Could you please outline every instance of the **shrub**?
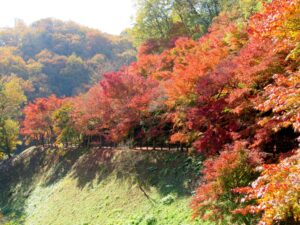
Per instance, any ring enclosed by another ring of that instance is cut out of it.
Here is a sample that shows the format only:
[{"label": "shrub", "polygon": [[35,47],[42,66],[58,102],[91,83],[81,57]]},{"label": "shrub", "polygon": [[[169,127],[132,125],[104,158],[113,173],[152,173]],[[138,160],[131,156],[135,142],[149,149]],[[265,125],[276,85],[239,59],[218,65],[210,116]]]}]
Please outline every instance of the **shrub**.
[{"label": "shrub", "polygon": [[172,194],[169,194],[163,198],[162,199],[161,201],[163,205],[169,205],[173,203],[175,201],[176,197]]}]

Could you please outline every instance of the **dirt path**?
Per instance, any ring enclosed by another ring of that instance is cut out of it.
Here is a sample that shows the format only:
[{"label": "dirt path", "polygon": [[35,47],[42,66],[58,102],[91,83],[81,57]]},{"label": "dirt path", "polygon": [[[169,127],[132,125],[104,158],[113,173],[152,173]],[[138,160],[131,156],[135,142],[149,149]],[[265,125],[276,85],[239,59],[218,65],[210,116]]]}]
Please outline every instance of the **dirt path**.
[{"label": "dirt path", "polygon": [[[150,147],[137,147],[133,148],[125,147],[102,147],[92,146],[93,148],[100,149],[109,149],[117,151],[134,151],[138,152],[151,151],[159,151],[174,152],[178,152],[182,150],[175,148],[157,147],[156,148]],[[184,147],[184,151],[187,151],[186,147],[185,149]]]}]

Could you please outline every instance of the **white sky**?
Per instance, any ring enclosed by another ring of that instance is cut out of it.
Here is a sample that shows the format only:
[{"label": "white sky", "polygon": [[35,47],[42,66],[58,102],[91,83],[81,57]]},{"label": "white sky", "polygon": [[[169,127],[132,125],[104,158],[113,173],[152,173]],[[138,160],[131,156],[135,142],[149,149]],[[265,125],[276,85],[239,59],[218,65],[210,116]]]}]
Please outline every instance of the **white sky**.
[{"label": "white sky", "polygon": [[80,24],[101,30],[101,31],[113,34],[118,34],[133,23],[131,19],[135,12],[132,0],[0,0],[0,27],[13,27],[15,18],[24,20],[27,25],[37,20],[50,17],[68,21],[71,20]]}]

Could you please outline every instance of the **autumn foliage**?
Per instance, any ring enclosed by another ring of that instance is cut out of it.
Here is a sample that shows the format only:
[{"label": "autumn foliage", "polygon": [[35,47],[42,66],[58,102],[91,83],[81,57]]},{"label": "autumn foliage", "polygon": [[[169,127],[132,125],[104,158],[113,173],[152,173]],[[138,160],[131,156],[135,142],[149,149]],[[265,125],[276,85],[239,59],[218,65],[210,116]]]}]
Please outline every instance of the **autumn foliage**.
[{"label": "autumn foliage", "polygon": [[24,111],[25,119],[23,123],[23,128],[21,132],[27,137],[27,141],[36,141],[42,144],[49,143],[53,143],[55,137],[54,133],[53,124],[53,112],[61,106],[62,100],[54,96],[48,98],[44,98],[36,99],[34,103],[29,104]]}]

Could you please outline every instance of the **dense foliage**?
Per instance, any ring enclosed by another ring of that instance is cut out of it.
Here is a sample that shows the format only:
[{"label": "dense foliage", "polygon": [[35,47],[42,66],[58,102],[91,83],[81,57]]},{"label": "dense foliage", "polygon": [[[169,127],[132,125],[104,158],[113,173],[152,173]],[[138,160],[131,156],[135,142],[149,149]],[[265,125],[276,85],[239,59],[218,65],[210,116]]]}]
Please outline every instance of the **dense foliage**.
[{"label": "dense foliage", "polygon": [[[139,1],[140,7],[137,19],[138,23],[133,31],[140,35],[143,42],[139,49],[137,61],[115,72],[107,73],[99,83],[90,88],[88,92],[72,98],[60,99],[54,96],[47,98],[40,98],[31,103],[24,109],[23,134],[30,142],[55,144],[59,146],[74,144],[96,144],[105,146],[115,144],[127,144],[131,146],[158,147],[186,147],[207,157],[204,164],[203,177],[191,205],[195,217],[199,216],[203,219],[219,223],[254,224],[262,213],[261,224],[272,224],[281,223],[298,224],[300,215],[299,206],[299,154],[294,155],[298,146],[300,127],[300,79],[299,75],[300,57],[300,0],[276,0],[256,5],[257,1],[235,0],[237,1]],[[72,80],[84,82],[85,59],[92,56],[79,56],[80,48],[64,60],[59,50],[37,52],[37,62],[30,60],[24,64],[25,68],[29,67],[28,62],[34,65],[43,64],[45,69],[58,71],[68,85],[69,94],[76,86],[67,77],[72,74]],[[202,16],[208,21],[205,26],[206,33],[197,39],[179,30],[186,25],[191,33],[196,34],[192,29],[200,29],[195,24],[202,26]],[[207,15],[214,3],[218,4],[212,13]],[[10,47],[3,50],[14,53],[17,49]],[[253,6],[252,10],[245,11],[245,5]],[[264,167],[263,173],[256,170],[258,166]],[[169,45],[156,45],[158,40]],[[246,194],[244,200],[240,201],[242,194]],[[150,40],[146,33],[157,40]],[[239,6],[231,8],[229,3]],[[195,14],[188,13],[193,9]],[[196,10],[204,10],[204,14]],[[281,157],[287,158],[280,162]],[[180,33],[173,32],[175,28]],[[177,12],[178,7],[183,11]],[[8,68],[20,69],[13,66]],[[184,4],[180,8],[177,4]],[[177,29],[177,23],[181,24]],[[246,187],[253,183],[252,187]]]}]

